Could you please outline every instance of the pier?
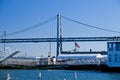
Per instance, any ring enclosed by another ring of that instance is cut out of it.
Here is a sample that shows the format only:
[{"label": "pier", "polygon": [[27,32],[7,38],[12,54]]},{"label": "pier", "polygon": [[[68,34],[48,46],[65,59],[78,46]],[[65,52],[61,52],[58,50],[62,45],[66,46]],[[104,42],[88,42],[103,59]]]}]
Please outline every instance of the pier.
[{"label": "pier", "polygon": [[[49,59],[49,57],[47,58],[37,58],[33,57],[35,58],[23,57],[14,57],[10,58],[4,62],[2,64],[0,67],[1,68],[11,68],[15,69],[13,68],[18,69],[95,69],[96,67],[97,65],[97,67],[101,65],[105,65],[106,59],[107,61],[106,57],[102,58],[104,57],[100,58],[98,54],[94,54],[90,56],[90,54],[86,55],[83,56],[81,53],[79,56],[65,57],[61,56],[60,56],[56,58],[54,57]],[[82,55],[81,58],[80,55],[81,55]]]}]

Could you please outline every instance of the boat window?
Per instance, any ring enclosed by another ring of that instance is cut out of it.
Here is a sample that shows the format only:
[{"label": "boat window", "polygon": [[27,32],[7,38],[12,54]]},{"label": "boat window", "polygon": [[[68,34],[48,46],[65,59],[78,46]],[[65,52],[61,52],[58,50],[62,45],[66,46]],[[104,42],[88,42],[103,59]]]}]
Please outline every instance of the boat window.
[{"label": "boat window", "polygon": [[116,51],[116,43],[113,43],[113,51]]},{"label": "boat window", "polygon": [[115,55],[115,62],[118,62],[117,57],[119,56]]},{"label": "boat window", "polygon": [[111,62],[111,56],[110,54],[108,58],[109,62]]},{"label": "boat window", "polygon": [[120,51],[120,43],[117,43],[116,46],[116,51]]},{"label": "boat window", "polygon": [[113,43],[109,43],[108,46],[108,51],[113,51]]}]

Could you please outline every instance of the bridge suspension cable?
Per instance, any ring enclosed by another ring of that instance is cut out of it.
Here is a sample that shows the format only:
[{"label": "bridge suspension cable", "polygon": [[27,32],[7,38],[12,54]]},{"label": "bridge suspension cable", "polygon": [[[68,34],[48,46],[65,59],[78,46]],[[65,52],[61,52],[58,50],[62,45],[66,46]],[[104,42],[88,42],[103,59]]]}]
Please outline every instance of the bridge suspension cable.
[{"label": "bridge suspension cable", "polygon": [[53,17],[52,17],[44,21],[32,26],[25,28],[21,30],[10,33],[6,34],[6,36],[9,36],[22,33],[28,31],[39,27],[51,22],[55,20],[56,20],[56,16],[55,16]]},{"label": "bridge suspension cable", "polygon": [[78,21],[72,19],[64,16],[60,16],[62,17],[63,17],[63,18],[76,23],[89,27],[97,29],[106,31],[115,33],[119,33],[120,35],[120,31],[117,31],[106,29],[95,26],[88,24]]}]

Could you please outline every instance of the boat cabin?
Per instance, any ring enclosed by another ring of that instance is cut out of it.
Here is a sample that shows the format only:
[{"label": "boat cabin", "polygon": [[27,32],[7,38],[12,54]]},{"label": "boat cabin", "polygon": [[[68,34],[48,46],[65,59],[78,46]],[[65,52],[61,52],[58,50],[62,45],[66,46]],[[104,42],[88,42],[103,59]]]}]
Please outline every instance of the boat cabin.
[{"label": "boat cabin", "polygon": [[110,67],[120,67],[120,42],[108,42],[107,45],[108,56],[107,65]]}]

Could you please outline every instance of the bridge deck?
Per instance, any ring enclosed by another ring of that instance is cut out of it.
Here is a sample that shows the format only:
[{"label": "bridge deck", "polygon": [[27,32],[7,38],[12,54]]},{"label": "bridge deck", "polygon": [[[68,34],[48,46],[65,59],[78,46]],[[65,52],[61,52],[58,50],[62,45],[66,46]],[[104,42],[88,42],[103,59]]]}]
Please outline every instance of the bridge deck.
[{"label": "bridge deck", "polygon": [[[59,38],[59,41],[62,42],[67,42],[80,41],[120,41],[120,37],[70,37],[66,38]],[[30,42],[36,42],[34,43],[39,42],[57,42],[57,38],[19,38],[15,39],[0,39],[0,43],[24,43],[27,42],[25,43]]]}]

